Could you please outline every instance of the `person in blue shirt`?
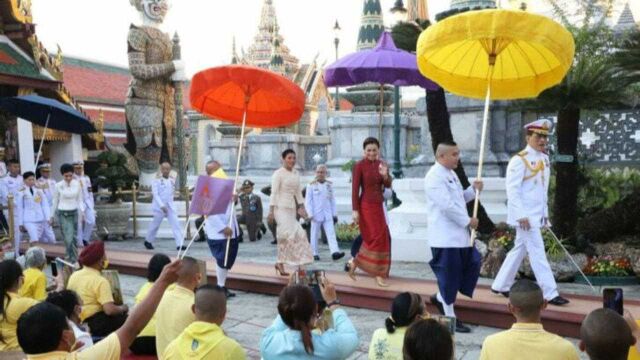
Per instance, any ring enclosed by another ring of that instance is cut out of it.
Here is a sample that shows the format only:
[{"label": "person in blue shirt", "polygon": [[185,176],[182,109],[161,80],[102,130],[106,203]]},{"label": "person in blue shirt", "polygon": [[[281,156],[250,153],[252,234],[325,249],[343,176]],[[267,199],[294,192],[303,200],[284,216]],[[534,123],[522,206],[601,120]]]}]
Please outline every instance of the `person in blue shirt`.
[{"label": "person in blue shirt", "polygon": [[340,303],[337,298],[335,287],[327,278],[323,277],[320,286],[322,296],[332,314],[333,326],[321,333],[314,329],[318,311],[318,307],[310,287],[303,285],[290,285],[283,289],[279,296],[278,309],[278,315],[272,325],[263,331],[260,346],[261,355],[264,360],[276,359],[280,360],[297,359],[345,359],[355,352],[359,344],[358,333],[344,310],[340,308]]}]

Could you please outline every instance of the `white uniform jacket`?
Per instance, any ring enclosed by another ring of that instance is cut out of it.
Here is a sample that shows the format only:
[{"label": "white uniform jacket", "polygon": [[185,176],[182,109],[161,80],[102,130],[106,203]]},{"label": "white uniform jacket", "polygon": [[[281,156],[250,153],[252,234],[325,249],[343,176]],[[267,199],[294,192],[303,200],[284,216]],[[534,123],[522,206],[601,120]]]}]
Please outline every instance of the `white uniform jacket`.
[{"label": "white uniform jacket", "polygon": [[19,175],[15,178],[9,175],[8,175],[0,179],[0,194],[1,198],[0,201],[3,206],[8,206],[8,199],[9,193],[13,195],[15,199],[19,190],[23,187],[23,179],[21,175]]},{"label": "white uniform jacket", "polygon": [[42,190],[33,186],[33,195],[27,186],[19,191],[16,198],[16,207],[18,218],[18,224],[23,227],[26,222],[36,223],[50,220],[50,206],[45,194]]},{"label": "white uniform jacket", "polygon": [[319,222],[330,220],[337,216],[336,201],[331,181],[327,181],[321,183],[314,181],[306,186],[305,207],[308,214],[312,221]]},{"label": "white uniform jacket", "polygon": [[167,178],[161,177],[153,180],[152,185],[152,192],[153,196],[152,205],[152,209],[155,211],[162,211],[162,206],[175,211],[174,199],[175,185],[175,179],[171,177]]},{"label": "white uniform jacket", "polygon": [[55,191],[56,181],[50,178],[48,178],[40,177],[36,182],[36,186],[43,191],[47,199],[49,204],[52,204],[54,191]]},{"label": "white uniform jacket", "polygon": [[427,173],[424,182],[424,187],[426,198],[428,229],[427,227],[427,237],[430,247],[441,248],[461,248],[470,246],[470,234],[468,228],[470,220],[465,204],[475,198],[475,190],[471,186],[464,190],[455,172],[436,162]]},{"label": "white uniform jacket", "polygon": [[[233,213],[234,207],[233,203],[230,203],[228,208],[226,212],[222,214],[219,214],[206,217],[205,225],[204,229],[208,239],[215,240],[226,240],[226,237],[223,232],[225,228],[229,226],[229,215]],[[233,231],[232,238],[238,237],[239,231],[237,220],[236,216],[232,216],[231,219],[232,223],[231,228]]]},{"label": "white uniform jacket", "polygon": [[528,218],[531,227],[535,228],[539,228],[545,225],[545,222],[548,217],[548,192],[550,173],[550,163],[547,155],[528,146],[526,148],[511,159],[508,165],[506,175],[506,189],[508,201],[508,212],[507,223],[513,226],[518,226],[518,220]]},{"label": "white uniform jacket", "polygon": [[78,176],[74,174],[74,178],[79,181],[82,187],[83,192],[83,196],[85,207],[89,209],[94,209],[94,199],[92,190],[92,186],[90,178],[86,175]]}]

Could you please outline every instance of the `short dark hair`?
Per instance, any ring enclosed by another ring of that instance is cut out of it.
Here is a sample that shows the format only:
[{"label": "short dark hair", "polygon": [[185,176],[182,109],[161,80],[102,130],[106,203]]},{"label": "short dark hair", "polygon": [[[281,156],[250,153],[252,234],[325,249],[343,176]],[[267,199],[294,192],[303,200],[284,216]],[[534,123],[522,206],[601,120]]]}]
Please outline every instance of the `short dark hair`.
[{"label": "short dark hair", "polygon": [[591,360],[623,360],[627,359],[630,346],[634,344],[635,340],[628,325],[623,317],[611,309],[600,308],[593,311],[583,320],[580,330],[580,338],[585,347],[585,349]]},{"label": "short dark hair", "polygon": [[226,312],[226,292],[222,287],[210,284],[206,284],[196,288],[194,303],[196,311],[210,320],[222,318]]},{"label": "short dark hair", "polygon": [[148,264],[147,273],[147,280],[150,282],[155,282],[160,275],[165,265],[172,263],[170,259],[167,255],[160,253],[153,255]]},{"label": "short dark hair", "polygon": [[434,319],[427,319],[414,322],[407,330],[405,334],[403,346],[403,354],[404,360],[449,360],[453,359],[454,349],[454,345],[452,337],[446,327],[442,325]]},{"label": "short dark hair", "polygon": [[293,154],[296,155],[295,151],[292,149],[287,149],[283,151],[281,157],[282,155],[282,159],[285,159],[289,154]]},{"label": "short dark hair", "polygon": [[35,177],[35,173],[31,171],[26,171],[28,172],[24,172],[22,176],[24,180],[25,179],[26,179],[30,177]]},{"label": "short dark hair", "polygon": [[512,306],[516,307],[521,315],[527,317],[537,316],[541,312],[544,301],[542,290],[536,282],[525,279],[520,279],[511,286],[509,294],[509,301]]},{"label": "short dark hair", "polygon": [[17,159],[13,158],[7,161],[7,165],[10,165],[15,164],[20,165],[20,163]]},{"label": "short dark hair", "polygon": [[378,140],[374,137],[369,137],[365,139],[363,143],[363,149],[364,149],[370,144],[374,144],[379,148],[380,148],[380,144]]},{"label": "short dark hair", "polygon": [[46,302],[53,304],[57,306],[63,310],[68,318],[70,319],[74,312],[76,306],[80,305],[78,296],[76,292],[72,290],[65,289],[60,291],[54,292],[50,292],[46,298]]},{"label": "short dark hair", "polygon": [[438,142],[438,146],[442,145],[449,146],[458,146],[456,142],[452,140],[447,140],[443,141],[442,140],[439,144]]},{"label": "short dark hair", "polygon": [[61,165],[60,169],[60,173],[63,175],[70,172],[74,172],[74,169],[72,165],[67,163],[66,163],[62,165]]},{"label": "short dark hair", "polygon": [[69,329],[67,318],[63,310],[59,307],[53,304],[46,302],[42,302],[32,307],[20,316],[17,325],[17,336],[19,344],[24,353],[32,355],[41,354],[54,351],[56,350],[61,340],[63,331]]}]

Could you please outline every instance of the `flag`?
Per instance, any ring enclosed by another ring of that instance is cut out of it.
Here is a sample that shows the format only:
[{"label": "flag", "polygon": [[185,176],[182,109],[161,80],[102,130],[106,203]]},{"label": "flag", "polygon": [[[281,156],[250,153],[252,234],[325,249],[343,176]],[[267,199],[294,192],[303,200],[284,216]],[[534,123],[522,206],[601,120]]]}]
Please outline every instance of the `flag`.
[{"label": "flag", "polygon": [[215,215],[225,213],[232,198],[234,181],[226,179],[215,178],[207,176],[199,176],[190,206],[190,214],[201,215]]}]

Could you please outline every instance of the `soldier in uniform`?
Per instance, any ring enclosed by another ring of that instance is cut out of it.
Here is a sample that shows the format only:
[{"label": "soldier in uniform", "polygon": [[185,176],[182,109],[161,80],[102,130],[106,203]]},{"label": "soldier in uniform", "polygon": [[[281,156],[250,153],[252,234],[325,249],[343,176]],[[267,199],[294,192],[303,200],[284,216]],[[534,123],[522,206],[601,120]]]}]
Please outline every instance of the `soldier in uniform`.
[{"label": "soldier in uniform", "polygon": [[[13,203],[14,209],[14,247],[16,254],[16,259],[18,254],[21,237],[21,233],[19,228],[17,212],[15,210],[15,200],[18,192],[23,186],[23,180],[20,174],[20,163],[16,160],[8,160],[8,175],[0,179],[0,201],[4,207],[8,207],[8,196],[12,195],[14,199]],[[9,219],[8,214],[8,209],[4,210],[5,219]]]},{"label": "soldier in uniform", "polygon": [[91,241],[91,237],[96,223],[96,217],[93,193],[93,190],[90,178],[84,174],[84,161],[77,161],[72,164],[74,168],[74,179],[80,182],[83,192],[84,206],[84,216],[80,217],[79,218],[77,234],[77,242],[78,246],[87,245]]},{"label": "soldier in uniform", "polygon": [[315,261],[320,261],[317,249],[317,244],[321,228],[324,228],[332,256],[334,261],[344,257],[344,252],[340,252],[338,246],[334,227],[337,222],[337,216],[336,201],[331,182],[326,179],[327,173],[327,169],[325,165],[318,165],[316,169],[316,179],[308,185],[306,189],[305,206],[311,222],[311,234],[310,241]]},{"label": "soldier in uniform", "polygon": [[242,213],[238,220],[240,224],[244,224],[246,226],[250,241],[256,241],[256,238],[261,239],[261,226],[263,218],[263,211],[262,202],[259,196],[253,193],[254,183],[247,179],[243,183],[241,189],[242,192],[239,197]]},{"label": "soldier in uniform", "polygon": [[[207,237],[207,242],[212,255],[216,262],[216,275],[217,285],[223,288],[226,294],[227,298],[236,296],[226,288],[226,280],[228,272],[234,264],[238,253],[240,230],[234,211],[235,207],[234,205],[235,201],[231,201],[225,213],[206,217],[205,224],[205,230]],[[218,178],[226,179],[227,175],[220,169],[211,176]],[[230,237],[227,263],[225,266],[225,258],[227,251],[227,238]],[[228,226],[231,219],[231,227]]]},{"label": "soldier in uniform", "polygon": [[[53,192],[55,191],[56,181],[50,178],[51,169],[51,165],[48,163],[44,163],[38,166],[41,176],[36,181],[36,187],[42,190],[47,200],[48,204],[53,204]],[[44,228],[42,236],[41,241],[48,243],[55,243],[56,241],[55,235],[51,223],[48,221],[43,224]]]},{"label": "soldier in uniform", "polygon": [[28,233],[30,242],[44,242],[43,237],[45,226],[51,220],[49,203],[43,191],[35,186],[35,174],[30,171],[23,173],[24,186],[18,191],[16,199],[16,210],[18,218],[18,222],[20,230]]},{"label": "soldier in uniform", "polygon": [[171,169],[171,164],[165,162],[161,164],[161,177],[155,179],[152,183],[152,189],[153,199],[152,204],[153,220],[143,246],[150,250],[154,249],[153,244],[162,221],[166,217],[171,225],[177,250],[185,250],[187,246],[181,244],[183,237],[174,203],[175,182],[175,178],[170,177]]},{"label": "soldier in uniform", "polygon": [[539,120],[525,125],[527,147],[511,159],[507,167],[506,180],[506,187],[508,202],[508,224],[516,228],[516,236],[513,249],[508,253],[493,283],[491,288],[494,293],[500,293],[508,298],[508,291],[513,284],[516,273],[525,255],[528,254],[532,269],[539,284],[543,291],[544,298],[552,305],[563,305],[570,302],[559,295],[554,277],[546,256],[543,239],[541,233],[541,228],[550,226],[548,218],[548,191],[550,175],[550,163],[546,150],[548,142],[548,138],[552,123],[547,120]]},{"label": "soldier in uniform", "polygon": [[[437,278],[438,290],[436,295],[431,296],[431,301],[443,315],[455,318],[454,305],[458,292],[469,297],[473,295],[479,275],[481,263],[481,256],[475,246],[471,246],[469,228],[476,229],[478,225],[478,219],[469,216],[467,210],[466,203],[474,199],[476,191],[481,191],[483,187],[482,181],[476,180],[473,185],[464,190],[454,170],[458,165],[460,152],[455,142],[445,142],[438,145],[436,152],[436,162],[430,169],[425,177],[424,184],[426,198],[428,226],[427,236],[432,255],[432,259],[429,264]],[[456,332],[467,333],[472,330],[457,319],[456,324]]]}]

